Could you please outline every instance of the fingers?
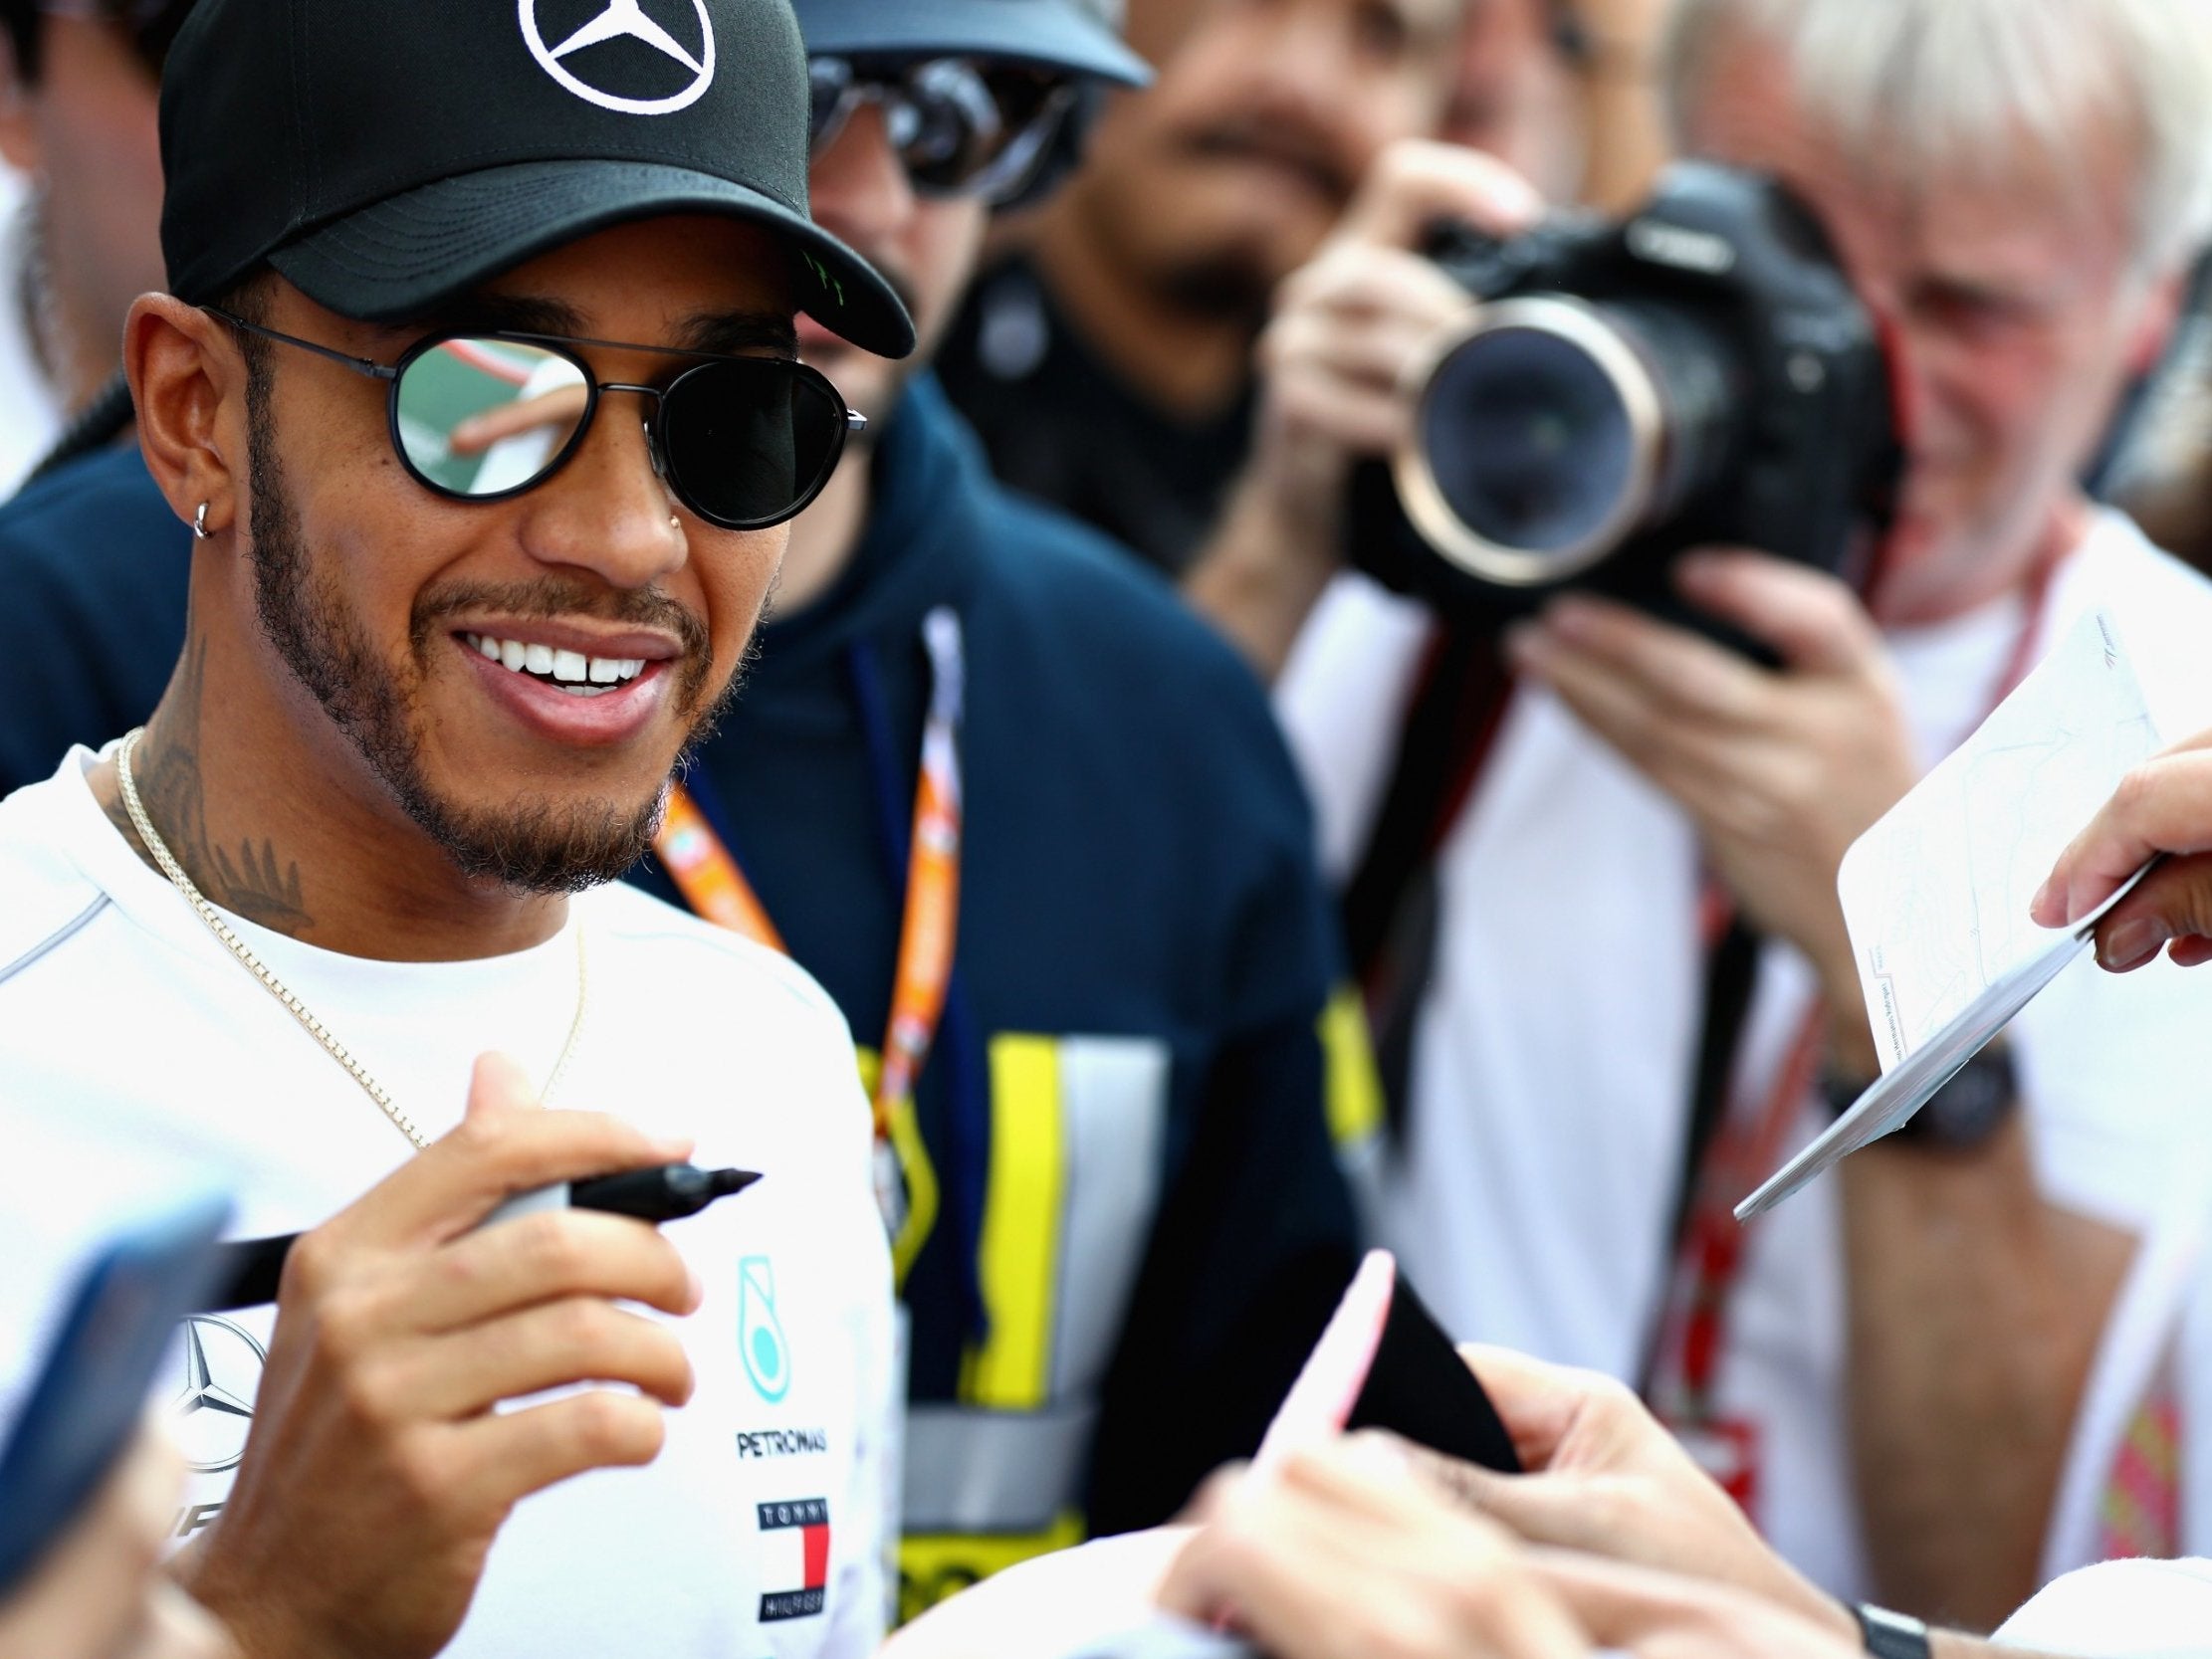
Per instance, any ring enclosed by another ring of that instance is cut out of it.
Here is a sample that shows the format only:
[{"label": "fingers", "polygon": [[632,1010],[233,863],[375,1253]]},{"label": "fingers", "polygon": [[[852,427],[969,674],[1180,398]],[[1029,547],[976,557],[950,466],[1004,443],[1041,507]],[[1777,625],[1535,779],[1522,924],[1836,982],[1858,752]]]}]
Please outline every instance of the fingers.
[{"label": "fingers", "polygon": [[1864,606],[1847,585],[1829,573],[1760,553],[1714,551],[1684,557],[1675,570],[1677,590],[1692,604],[1772,647],[1788,667],[1810,673],[1852,673],[1880,658],[1880,635]]},{"label": "fingers", "polygon": [[1524,1468],[1535,1473],[1550,1467],[1580,1411],[1601,1397],[1610,1399],[1619,1386],[1599,1373],[1548,1363],[1510,1349],[1471,1344],[1458,1349],[1496,1408]]},{"label": "fingers", "polygon": [[143,1628],[127,1650],[123,1659],[234,1659],[235,1649],[219,1623],[180,1589],[165,1581],[157,1581],[150,1595]]},{"label": "fingers", "polygon": [[1461,146],[1425,140],[1405,140],[1384,149],[1338,230],[1338,237],[1409,249],[1419,248],[1438,221],[1458,222],[1495,236],[1510,236],[1526,230],[1544,216],[1545,204],[1534,186],[1493,157]]},{"label": "fingers", "polygon": [[666,1438],[663,1407],[651,1398],[603,1389],[591,1389],[517,1411],[478,1418],[454,1431],[450,1451],[457,1486],[456,1501],[484,1513],[500,1514],[526,1496],[594,1469],[644,1466],[657,1458]]},{"label": "fingers", "polygon": [[406,1245],[442,1242],[470,1230],[509,1196],[559,1182],[679,1160],[690,1154],[689,1141],[655,1138],[618,1119],[598,1114],[517,1109],[513,1078],[496,1064],[481,1063],[469,1116],[455,1129],[380,1183],[331,1223],[304,1236],[289,1258],[284,1282],[289,1290],[299,1278],[311,1286],[332,1253],[350,1245]]},{"label": "fingers", "polygon": [[1615,603],[1575,595],[1552,604],[1539,623],[1515,630],[1507,645],[1516,665],[1563,692],[1570,687],[1595,692],[1602,681],[1626,696],[1599,699],[1601,709],[1620,705],[1622,735],[1655,737],[1682,719],[1740,728],[1755,725],[1771,700],[1771,677],[1746,659],[1706,639]]},{"label": "fingers", "polygon": [[[2212,748],[2189,746],[2162,754],[2129,773],[2113,796],[2063,855],[2032,906],[2033,919],[2045,927],[2062,927],[2094,910],[2156,853],[2194,855],[2212,851]],[[2142,915],[2132,898],[2123,908]]]},{"label": "fingers", "polygon": [[[1563,1608],[1522,1570],[1519,1551],[1495,1528],[1450,1506],[1426,1487],[1400,1449],[1365,1436],[1295,1453],[1271,1476],[1235,1476],[1215,1483],[1202,1507],[1208,1520],[1180,1555],[1162,1592],[1166,1606],[1209,1621],[1227,1614],[1281,1659],[1337,1659],[1345,1653],[1384,1652],[1420,1659],[1485,1654],[1537,1659],[1586,1654],[1588,1645]],[[1342,1593],[1347,1581],[1363,1586],[1356,1597]]]},{"label": "fingers", "polygon": [[181,1470],[175,1454],[153,1433],[144,1431],[83,1516],[0,1612],[0,1655],[7,1659],[109,1659],[138,1628],[181,1483]]},{"label": "fingers", "polygon": [[478,454],[509,437],[549,428],[567,429],[581,416],[588,401],[587,389],[578,384],[494,408],[459,422],[448,436],[449,447],[457,454]]},{"label": "fingers", "polygon": [[450,1330],[539,1303],[579,1296],[629,1300],[681,1316],[696,1311],[702,1292],[697,1278],[672,1242],[658,1230],[632,1218],[562,1209],[527,1216],[474,1232],[442,1248],[420,1277],[405,1287],[407,1325],[426,1334]]},{"label": "fingers", "polygon": [[2212,857],[2199,856],[2164,863],[2097,926],[2096,946],[2100,965],[2118,974],[2146,965],[2171,943],[2174,960],[2188,967],[2212,958]]},{"label": "fingers", "polygon": [[457,1420],[488,1410],[497,1403],[575,1383],[627,1383],[671,1407],[687,1404],[694,1387],[694,1373],[681,1342],[669,1328],[595,1298],[583,1297],[549,1303],[485,1323],[456,1336],[411,1345],[378,1369],[382,1383],[408,1414]]}]

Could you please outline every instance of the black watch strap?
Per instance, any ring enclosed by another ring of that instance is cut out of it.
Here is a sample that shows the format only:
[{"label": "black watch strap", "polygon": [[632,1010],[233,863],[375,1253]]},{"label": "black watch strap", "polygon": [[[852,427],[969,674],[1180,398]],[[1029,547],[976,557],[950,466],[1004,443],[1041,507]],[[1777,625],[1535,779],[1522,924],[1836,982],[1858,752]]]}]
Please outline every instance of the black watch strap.
[{"label": "black watch strap", "polygon": [[1852,1609],[1861,1629],[1866,1651],[1880,1659],[1931,1659],[1932,1650],[1928,1627],[1917,1619],[1862,1603]]}]

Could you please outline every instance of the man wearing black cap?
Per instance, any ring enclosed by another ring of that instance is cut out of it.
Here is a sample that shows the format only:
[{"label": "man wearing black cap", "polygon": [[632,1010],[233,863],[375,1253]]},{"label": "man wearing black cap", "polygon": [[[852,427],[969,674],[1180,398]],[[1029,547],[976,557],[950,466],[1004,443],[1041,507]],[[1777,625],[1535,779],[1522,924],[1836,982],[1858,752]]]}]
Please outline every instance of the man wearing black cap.
[{"label": "man wearing black cap", "polygon": [[[911,348],[912,324],[873,270],[807,218],[804,53],[782,0],[637,0],[427,8],[397,0],[203,0],[173,48],[162,110],[169,290],[133,306],[124,347],[151,479],[194,538],[186,646],[150,723],[0,805],[0,1103],[78,1124],[115,1146],[189,1148],[225,1170],[249,1236],[299,1232],[276,1307],[189,1320],[170,1386],[195,1483],[175,1521],[178,1573],[254,1658],[583,1653],[858,1659],[880,1633],[891,1361],[889,1277],[849,1040],[833,1005],[791,964],[608,882],[643,850],[679,752],[706,732],[738,673],[793,517],[827,480],[858,417],[793,351],[794,312],[891,355]],[[685,1156],[763,1173],[758,1189],[669,1230],[564,1206],[480,1226],[508,1196]],[[61,1202],[88,1172],[14,1169],[18,1203]]]},{"label": "man wearing black cap", "polygon": [[[782,942],[834,995],[867,1050],[897,1204],[895,1254],[911,1325],[902,1591],[909,1612],[995,1567],[1083,1535],[1164,1520],[1222,1458],[1248,1454],[1353,1265],[1353,1223],[1323,1105],[1333,1069],[1338,1123],[1355,1135],[1363,1116],[1357,1016],[1337,1015],[1327,1051],[1319,1033],[1331,979],[1330,933],[1302,801],[1261,694],[1233,657],[1121,549],[997,486],[934,381],[801,320],[801,348],[871,420],[871,430],[797,524],[748,691],[688,775],[652,880],[699,911]],[[1136,81],[1142,68],[1078,0],[797,0],[816,90],[813,208],[907,297],[928,352],[962,298],[993,204],[1048,191],[1074,146],[1069,122],[1100,84]]]}]

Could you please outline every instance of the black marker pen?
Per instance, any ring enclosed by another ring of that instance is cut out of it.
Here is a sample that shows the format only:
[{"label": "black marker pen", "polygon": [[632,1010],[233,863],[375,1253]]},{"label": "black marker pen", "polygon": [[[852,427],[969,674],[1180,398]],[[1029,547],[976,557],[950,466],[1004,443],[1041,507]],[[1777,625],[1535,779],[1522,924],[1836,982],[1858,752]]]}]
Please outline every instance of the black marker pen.
[{"label": "black marker pen", "polygon": [[[505,1201],[480,1223],[481,1227],[547,1210],[573,1208],[623,1215],[657,1225],[695,1215],[722,1198],[742,1192],[763,1177],[757,1172],[732,1168],[705,1170],[688,1163],[675,1163],[548,1186]],[[285,1261],[299,1234],[234,1242],[216,1247],[222,1263],[214,1292],[198,1313],[217,1314],[266,1305],[275,1302]]]}]

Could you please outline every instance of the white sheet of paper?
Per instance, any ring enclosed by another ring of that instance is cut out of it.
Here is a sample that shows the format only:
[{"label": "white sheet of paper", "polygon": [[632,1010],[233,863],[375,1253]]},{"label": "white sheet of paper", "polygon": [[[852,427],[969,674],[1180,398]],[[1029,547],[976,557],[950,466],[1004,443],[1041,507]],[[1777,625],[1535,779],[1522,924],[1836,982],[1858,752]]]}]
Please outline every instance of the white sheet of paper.
[{"label": "white sheet of paper", "polygon": [[2140,688],[2110,619],[2101,611],[2085,616],[1980,728],[1853,846],[1844,859],[1838,887],[1884,1075],[1845,1116],[1737,1208],[1745,1222],[1791,1195],[1843,1157],[1900,1128],[2084,949],[2096,924],[2148,872],[2139,872],[2092,916],[2061,932],[2042,931],[2028,920],[2033,897],[2061,854],[2110,796],[2124,775],[2161,747]]}]

